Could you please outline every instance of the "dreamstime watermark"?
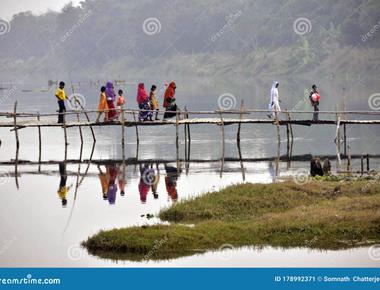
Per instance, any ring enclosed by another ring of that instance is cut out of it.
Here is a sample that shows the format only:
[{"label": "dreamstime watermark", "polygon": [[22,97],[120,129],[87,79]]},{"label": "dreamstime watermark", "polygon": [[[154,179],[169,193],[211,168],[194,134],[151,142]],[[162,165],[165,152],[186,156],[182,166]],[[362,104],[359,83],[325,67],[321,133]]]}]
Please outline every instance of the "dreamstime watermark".
[{"label": "dreamstime watermark", "polygon": [[369,107],[373,110],[380,110],[380,93],[377,93],[373,94],[369,97],[368,102]]},{"label": "dreamstime watermark", "polygon": [[219,109],[222,110],[228,110],[235,109],[236,107],[236,99],[234,95],[229,93],[226,93],[219,96],[217,101]]},{"label": "dreamstime watermark", "polygon": [[8,181],[10,178],[10,174],[6,169],[0,168],[0,186],[5,185]]},{"label": "dreamstime watermark", "polygon": [[221,29],[211,36],[210,39],[213,43],[214,42],[223,35],[225,31],[229,28],[233,26],[233,25],[242,14],[242,11],[240,10],[235,13],[229,14],[231,15],[226,16],[226,22],[221,28]]},{"label": "dreamstime watermark", "polygon": [[84,254],[84,250],[83,249],[80,245],[74,244],[67,249],[67,255],[70,260],[74,261],[78,261],[82,259]]},{"label": "dreamstime watermark", "polygon": [[12,237],[12,238],[8,240],[0,241],[0,256],[9,249],[10,249],[14,242],[17,241],[17,237]]},{"label": "dreamstime watermark", "polygon": [[365,193],[369,192],[373,185],[380,180],[380,176],[377,174],[376,174],[373,179],[369,180],[361,189],[362,194],[363,193]]},{"label": "dreamstime watermark", "polygon": [[1,97],[0,98],[0,104],[3,104],[5,102],[14,95],[17,90],[17,87],[13,87],[9,89],[8,92]]},{"label": "dreamstime watermark", "polygon": [[160,181],[159,180],[158,176],[156,176],[154,169],[147,169],[149,170],[145,170],[142,175],[142,179],[145,185],[147,185],[151,186],[156,184]]},{"label": "dreamstime watermark", "polygon": [[61,279],[57,278],[33,278],[32,274],[27,274],[26,277],[22,278],[8,278],[0,277],[0,285],[58,285],[61,283]]},{"label": "dreamstime watermark", "polygon": [[159,34],[161,31],[161,23],[159,19],[157,18],[151,17],[146,19],[145,19],[142,25],[142,30],[143,28],[144,33],[150,36],[155,34]]},{"label": "dreamstime watermark", "polygon": [[226,261],[231,259],[233,255],[233,251],[231,251],[235,249],[236,248],[232,245],[230,244],[224,244],[220,246],[218,250],[219,252],[218,254],[220,259]]},{"label": "dreamstime watermark", "polygon": [[372,245],[368,250],[368,254],[370,259],[374,261],[380,261],[380,245],[378,244],[374,245]]},{"label": "dreamstime watermark", "polygon": [[304,35],[311,32],[312,28],[312,24],[310,20],[309,19],[304,17],[299,17],[301,18],[297,18],[293,23],[293,29],[296,34],[300,35]]},{"label": "dreamstime watermark", "polygon": [[88,18],[93,14],[92,10],[90,9],[85,13],[81,15],[80,16],[78,20],[70,29],[65,32],[61,38],[60,37],[61,42],[65,42],[81,25],[85,23]]},{"label": "dreamstime watermark", "polygon": [[310,182],[311,180],[311,178],[307,169],[300,169],[296,171],[296,172],[293,176],[293,181],[298,185],[304,185]]},{"label": "dreamstime watermark", "polygon": [[365,42],[374,36],[380,28],[380,21],[374,25],[367,33],[362,35],[361,39],[364,43]]},{"label": "dreamstime watermark", "polygon": [[11,26],[10,22],[7,21],[3,19],[0,19],[0,36],[3,35],[4,35],[10,32],[11,28]]},{"label": "dreamstime watermark", "polygon": [[154,245],[150,251],[144,256],[143,260],[147,261],[150,260],[153,255],[159,251],[159,250],[162,246],[168,242],[168,238],[166,235],[165,237],[159,240],[154,240]]},{"label": "dreamstime watermark", "polygon": [[68,98],[68,107],[72,110],[80,110],[86,107],[86,99],[84,95],[77,93],[72,93]]}]

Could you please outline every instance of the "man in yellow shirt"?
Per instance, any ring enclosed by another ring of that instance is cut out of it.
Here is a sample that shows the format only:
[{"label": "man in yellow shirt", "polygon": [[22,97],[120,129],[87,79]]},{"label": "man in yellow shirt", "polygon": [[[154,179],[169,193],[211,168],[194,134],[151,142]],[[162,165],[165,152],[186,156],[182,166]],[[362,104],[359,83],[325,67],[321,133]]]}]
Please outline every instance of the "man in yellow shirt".
[{"label": "man in yellow shirt", "polygon": [[66,115],[62,114],[66,112],[65,101],[67,98],[67,97],[64,90],[65,84],[65,83],[61,81],[59,84],[59,88],[56,90],[55,95],[58,100],[59,112],[60,113],[58,116],[58,123],[64,123],[65,121],[65,116]]}]

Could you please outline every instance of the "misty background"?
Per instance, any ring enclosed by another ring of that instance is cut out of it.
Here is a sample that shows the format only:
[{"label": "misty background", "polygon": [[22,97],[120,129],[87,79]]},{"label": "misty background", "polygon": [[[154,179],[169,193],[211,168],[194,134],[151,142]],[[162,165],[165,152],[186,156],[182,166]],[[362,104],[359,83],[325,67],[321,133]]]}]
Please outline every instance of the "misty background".
[{"label": "misty background", "polygon": [[[51,11],[38,15],[27,12],[18,13],[7,23],[6,32],[0,35],[0,82],[44,84],[49,80],[82,81],[95,80],[124,80],[133,86],[140,81],[161,84],[165,81],[176,80],[178,84],[178,93],[185,94],[202,102],[208,96],[218,96],[224,93],[231,93],[239,100],[245,98],[250,105],[265,108],[272,80],[278,80],[281,84],[280,94],[287,98],[286,108],[309,109],[305,95],[313,83],[317,83],[321,89],[323,100],[320,109],[333,109],[344,101],[350,109],[368,109],[368,99],[371,94],[379,92],[378,83],[380,56],[379,50],[380,38],[380,2],[376,0],[320,0],[316,1],[288,0],[265,1],[261,0],[202,1],[168,0],[157,1],[149,0],[136,1],[128,0],[87,0],[79,3],[68,4],[59,12]],[[135,97],[135,87],[125,90]],[[91,94],[97,95],[98,87]]]}]

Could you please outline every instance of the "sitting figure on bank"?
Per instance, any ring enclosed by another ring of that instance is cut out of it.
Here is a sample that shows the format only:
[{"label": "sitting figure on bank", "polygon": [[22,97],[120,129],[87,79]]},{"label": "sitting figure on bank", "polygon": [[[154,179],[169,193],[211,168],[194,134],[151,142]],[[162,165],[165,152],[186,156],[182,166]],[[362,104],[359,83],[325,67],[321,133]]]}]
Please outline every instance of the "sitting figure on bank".
[{"label": "sitting figure on bank", "polygon": [[319,176],[323,176],[324,174],[323,168],[322,165],[320,158],[312,158],[310,165],[310,174],[312,177]]}]

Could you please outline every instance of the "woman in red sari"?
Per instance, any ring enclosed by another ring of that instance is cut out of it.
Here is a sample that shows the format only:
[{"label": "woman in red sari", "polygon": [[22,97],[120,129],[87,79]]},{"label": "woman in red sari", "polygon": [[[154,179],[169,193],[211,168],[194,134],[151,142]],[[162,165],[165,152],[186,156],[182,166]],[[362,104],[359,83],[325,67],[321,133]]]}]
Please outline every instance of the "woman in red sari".
[{"label": "woman in red sari", "polygon": [[174,81],[172,81],[169,85],[165,92],[164,97],[164,101],[163,106],[165,109],[164,119],[167,118],[171,118],[175,116],[176,116],[177,107],[176,102],[175,95],[176,85]]}]

